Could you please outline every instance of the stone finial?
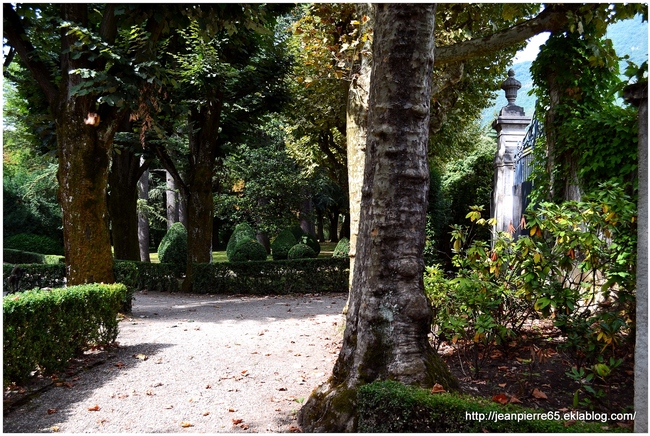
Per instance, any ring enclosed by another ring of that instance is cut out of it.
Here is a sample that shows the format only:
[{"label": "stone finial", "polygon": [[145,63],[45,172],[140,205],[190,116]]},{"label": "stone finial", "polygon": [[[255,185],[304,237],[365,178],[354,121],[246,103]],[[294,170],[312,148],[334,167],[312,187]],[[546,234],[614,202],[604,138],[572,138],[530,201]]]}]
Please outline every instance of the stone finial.
[{"label": "stone finial", "polygon": [[506,97],[509,106],[514,105],[517,97],[517,92],[522,86],[520,82],[514,78],[515,74],[514,70],[510,69],[508,72],[508,77],[502,84],[501,88],[505,91]]}]

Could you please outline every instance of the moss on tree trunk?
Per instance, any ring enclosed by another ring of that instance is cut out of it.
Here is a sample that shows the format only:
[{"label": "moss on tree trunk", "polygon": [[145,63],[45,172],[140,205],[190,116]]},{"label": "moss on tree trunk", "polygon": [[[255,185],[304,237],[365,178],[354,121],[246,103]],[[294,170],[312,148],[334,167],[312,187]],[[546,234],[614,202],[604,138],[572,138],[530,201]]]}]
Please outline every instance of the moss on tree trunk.
[{"label": "moss on tree trunk", "polygon": [[330,380],[312,395],[300,412],[299,421],[305,431],[329,432],[356,431],[356,390],[362,385],[377,380],[395,380],[406,384],[427,387],[439,382],[449,390],[457,389],[457,383],[429,343],[431,312],[423,288],[423,254],[429,179],[427,152],[432,70],[433,66],[435,5],[380,4],[375,7],[375,22],[372,77],[370,89],[365,168],[355,266],[342,349]]}]

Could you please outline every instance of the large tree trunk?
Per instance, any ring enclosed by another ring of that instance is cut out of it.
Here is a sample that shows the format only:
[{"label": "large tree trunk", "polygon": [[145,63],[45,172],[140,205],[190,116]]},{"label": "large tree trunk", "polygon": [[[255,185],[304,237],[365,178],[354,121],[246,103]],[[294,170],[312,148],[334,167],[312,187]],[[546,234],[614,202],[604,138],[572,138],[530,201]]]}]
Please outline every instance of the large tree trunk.
[{"label": "large tree trunk", "polygon": [[190,159],[189,181],[186,188],[181,187],[182,195],[187,196],[188,234],[188,261],[185,279],[183,283],[183,291],[188,292],[192,290],[193,268],[193,263],[209,263],[212,259],[212,235],[214,212],[214,202],[212,186],[212,179],[218,146],[218,136],[221,112],[221,98],[212,98],[205,105],[190,111],[189,119],[192,132],[189,139]]},{"label": "large tree trunk", "polygon": [[457,388],[456,382],[429,343],[431,312],[423,290],[423,256],[429,176],[427,154],[429,113],[434,44],[435,5],[380,4],[375,6],[374,61],[369,101],[367,146],[356,261],[342,349],[330,380],[315,391],[300,412],[299,421],[305,431],[328,432],[357,431],[356,392],[361,385],[377,380],[393,379],[407,384],[429,387],[438,382],[448,389]]},{"label": "large tree trunk", "polygon": [[[149,218],[146,209],[142,209],[138,211],[138,235],[140,254],[140,261],[149,263],[150,259],[149,246],[150,242],[149,225]],[[138,183],[138,198],[147,202],[149,198],[149,172],[147,168],[143,173]]]},{"label": "large tree trunk", "polygon": [[[349,239],[350,243],[350,274],[349,282],[351,287],[356,257],[356,247],[359,225],[361,198],[361,189],[363,184],[368,108],[368,99],[372,67],[371,44],[372,39],[368,38],[360,52],[360,65],[357,78],[351,82],[349,90],[346,114],[346,132],[347,148],[350,231]],[[361,33],[371,33],[373,24],[373,9],[370,3],[361,3],[356,6],[356,13],[359,21],[363,22],[363,16],[369,17],[361,29]]]},{"label": "large tree trunk", "polygon": [[[62,211],[67,284],[72,285],[95,282],[114,283],[114,277],[108,218],[107,187],[111,148],[117,125],[115,114],[103,123],[95,110],[96,98],[88,96],[79,97],[70,94],[72,87],[84,80],[78,75],[69,73],[72,69],[87,67],[89,63],[83,58],[74,61],[67,54],[62,57],[62,68],[63,76],[60,81],[58,100],[49,100],[56,117],[56,128],[59,167],[57,175],[59,183],[58,198]],[[62,6],[62,19],[81,25],[87,23],[87,4],[66,4]],[[74,34],[66,34],[62,39],[62,48],[64,52],[79,40]]]},{"label": "large tree trunk", "polygon": [[112,236],[115,259],[140,261],[140,248],[138,236],[138,216],[137,207],[138,191],[137,186],[140,176],[149,163],[144,163],[145,167],[140,166],[140,157],[124,148],[120,153],[113,152],[111,169],[109,176],[110,195],[109,200],[109,208],[112,225]]}]

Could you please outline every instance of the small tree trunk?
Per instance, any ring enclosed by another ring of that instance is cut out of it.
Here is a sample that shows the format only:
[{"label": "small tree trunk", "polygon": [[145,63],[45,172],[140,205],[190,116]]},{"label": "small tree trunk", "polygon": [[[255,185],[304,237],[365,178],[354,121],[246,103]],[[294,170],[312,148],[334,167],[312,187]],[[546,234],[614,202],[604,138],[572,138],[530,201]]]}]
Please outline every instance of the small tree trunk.
[{"label": "small tree trunk", "polygon": [[[140,209],[138,212],[138,235],[140,255],[140,261],[150,263],[150,258],[149,247],[150,241],[148,212],[144,209]],[[147,202],[149,198],[149,171],[145,170],[139,180],[138,185],[138,198]]]},{"label": "small tree trunk", "polygon": [[337,242],[340,240],[338,227],[339,219],[340,214],[338,205],[332,207],[329,213],[330,227],[330,242]]},{"label": "small tree trunk", "polygon": [[314,392],[300,412],[299,421],[304,431],[327,432],[355,432],[357,427],[356,392],[361,385],[378,380],[392,379],[406,384],[430,387],[440,382],[447,390],[457,388],[457,383],[429,343],[431,313],[423,288],[423,256],[429,177],[427,154],[429,115],[434,46],[435,5],[377,4],[375,8],[375,27],[373,49],[373,79],[370,90],[367,146],[356,262],[342,348],[330,380]]},{"label": "small tree trunk", "polygon": [[325,241],[324,230],[324,211],[319,209],[316,210],[317,226],[317,237],[320,242],[324,242]]},{"label": "small tree trunk", "polygon": [[311,197],[304,199],[301,204],[300,217],[300,226],[305,232],[315,236],[315,227],[313,221],[313,203]]},{"label": "small tree trunk", "polygon": [[169,230],[173,224],[179,221],[178,193],[175,180],[170,173],[166,170],[166,198],[167,220],[167,229]]}]

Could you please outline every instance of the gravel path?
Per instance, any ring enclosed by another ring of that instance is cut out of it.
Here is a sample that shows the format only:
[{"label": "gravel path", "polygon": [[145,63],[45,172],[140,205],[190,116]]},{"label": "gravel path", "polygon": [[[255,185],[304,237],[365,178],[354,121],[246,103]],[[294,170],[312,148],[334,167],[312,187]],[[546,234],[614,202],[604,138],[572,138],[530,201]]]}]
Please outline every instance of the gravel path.
[{"label": "gravel path", "polygon": [[[294,296],[205,296],[148,292],[136,293],[132,316],[120,322],[119,347],[106,351],[89,353],[73,368],[55,380],[41,379],[42,392],[30,396],[28,401],[13,408],[3,418],[3,432],[62,432],[71,433],[98,432],[119,433],[282,432],[299,431],[295,414],[312,390],[328,378],[340,348],[343,319],[341,313],[348,294],[329,294]],[[5,392],[5,413],[8,397]]]}]

